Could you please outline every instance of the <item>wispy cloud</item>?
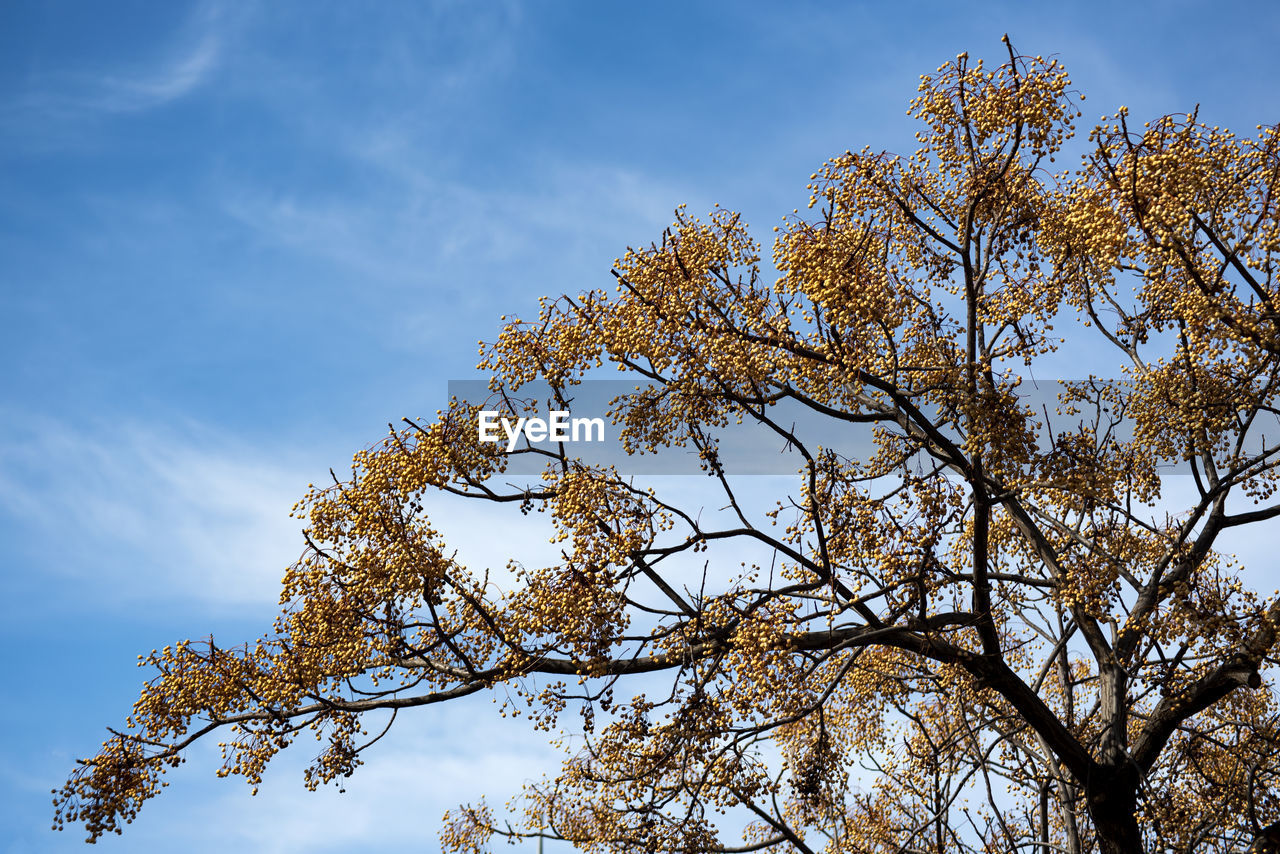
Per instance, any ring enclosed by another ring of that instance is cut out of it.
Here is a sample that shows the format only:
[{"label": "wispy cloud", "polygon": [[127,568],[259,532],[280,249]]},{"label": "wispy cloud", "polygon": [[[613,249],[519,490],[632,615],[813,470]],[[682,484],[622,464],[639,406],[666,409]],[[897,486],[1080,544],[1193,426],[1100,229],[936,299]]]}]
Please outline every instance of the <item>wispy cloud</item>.
[{"label": "wispy cloud", "polygon": [[0,138],[11,144],[34,146],[41,150],[84,143],[84,127],[108,117],[134,115],[164,107],[190,96],[214,79],[224,56],[224,38],[216,6],[203,6],[190,18],[170,44],[139,61],[106,68],[53,70],[34,76],[0,110]]},{"label": "wispy cloud", "polygon": [[[556,770],[563,757],[525,723],[501,719],[487,696],[450,707],[437,706],[414,710],[418,715],[401,715],[385,740],[365,755],[368,763],[344,784],[344,793],[332,785],[312,794],[301,786],[301,767],[320,748],[298,743],[299,753],[276,758],[283,766],[273,770],[271,784],[252,800],[243,786],[219,784],[220,797],[197,809],[207,816],[206,828],[218,825],[218,817],[234,813],[241,819],[223,830],[222,847],[236,847],[276,854],[306,851],[346,851],[408,843],[427,850],[434,849],[443,813],[463,802],[474,802],[486,795],[496,808],[520,790],[522,782]],[[209,761],[201,760],[203,774],[210,776],[216,757],[207,750]]]},{"label": "wispy cloud", "polygon": [[[223,211],[255,232],[266,242],[298,249],[313,257],[325,257],[361,272],[389,279],[417,279],[427,271],[455,261],[507,261],[538,248],[538,238],[553,234],[578,242],[622,232],[668,219],[679,195],[633,170],[581,167],[572,170],[548,163],[541,173],[547,177],[538,187],[508,187],[491,191],[440,180],[423,173],[387,171],[389,180],[382,190],[365,191],[353,196],[272,195],[248,186],[226,196]],[[555,255],[562,260],[565,243],[559,242]],[[589,220],[582,215],[586,209],[596,212]]]},{"label": "wispy cloud", "polygon": [[[182,607],[248,608],[265,613],[275,609],[281,575],[303,550],[302,521],[289,515],[290,508],[334,458],[326,458],[311,471],[309,462],[285,448],[254,446],[223,431],[183,419],[162,427],[129,420],[92,419],[79,423],[0,409],[0,523],[28,532],[23,540],[42,543],[38,554],[7,553],[0,564],[0,574],[16,578],[64,579],[83,601],[130,608],[140,602],[186,603]],[[541,516],[526,517],[514,509],[434,495],[428,497],[427,514],[459,561],[503,588],[510,580],[504,568],[512,556],[533,567],[556,562],[559,549],[547,543],[548,520]],[[492,537],[495,527],[504,530],[503,538]]]},{"label": "wispy cloud", "polygon": [[97,79],[88,81],[79,97],[79,105],[86,109],[108,112],[131,112],[159,107],[188,95],[209,80],[219,63],[221,42],[216,33],[206,32],[200,40],[159,68],[132,74],[107,74]]},{"label": "wispy cloud", "polygon": [[[498,810],[506,799],[519,793],[523,783],[557,771],[565,755],[523,719],[501,718],[487,693],[444,704],[414,709],[399,715],[385,738],[362,755],[365,762],[350,779],[306,791],[302,771],[323,746],[305,735],[272,760],[256,798],[241,777],[217,778],[214,774],[223,761],[213,740],[197,743],[186,753],[187,763],[166,775],[172,786],[146,805],[123,839],[104,838],[109,850],[139,852],[170,850],[180,845],[187,854],[243,850],[272,854],[374,850],[408,843],[414,850],[434,850],[443,812],[465,802],[473,803],[484,797]],[[71,745],[63,734],[55,748],[33,757],[5,745],[0,748],[0,789],[47,802],[50,788],[61,783],[80,751],[94,747],[92,741]],[[82,851],[81,829],[71,826],[62,834],[50,834],[45,815],[20,817],[22,838],[41,840],[40,851]],[[387,718],[370,715],[364,722],[370,733],[379,732]],[[566,850],[567,846],[547,845],[548,852]],[[513,850],[533,850],[531,844]]]},{"label": "wispy cloud", "polygon": [[0,515],[37,534],[44,547],[39,555],[7,555],[5,561],[32,565],[8,567],[14,576],[51,575],[72,579],[85,601],[122,602],[183,600],[195,604],[231,606],[275,603],[282,571],[301,551],[300,527],[287,511],[306,488],[306,475],[271,451],[252,448],[197,424],[185,423],[166,428],[98,422],[70,424],[39,416],[0,412]]},{"label": "wispy cloud", "polygon": [[10,121],[21,120],[32,122],[73,119],[105,114],[135,113],[160,107],[185,97],[210,80],[218,66],[221,54],[221,40],[215,32],[206,32],[196,42],[177,51],[151,68],[88,73],[64,73],[35,80],[10,107]]},{"label": "wispy cloud", "polygon": [[222,212],[250,234],[248,239],[308,261],[324,260],[338,281],[359,282],[360,288],[410,288],[431,298],[419,308],[400,309],[381,321],[385,343],[408,351],[456,334],[458,319],[482,315],[486,333],[497,320],[496,306],[523,312],[537,294],[555,294],[608,284],[609,266],[628,244],[652,240],[671,219],[674,203],[688,198],[688,191],[636,170],[604,165],[545,164],[535,170],[539,179],[523,185],[489,189],[463,185],[393,161],[369,164],[380,171],[379,179],[351,194],[271,193],[249,183],[223,189]]}]

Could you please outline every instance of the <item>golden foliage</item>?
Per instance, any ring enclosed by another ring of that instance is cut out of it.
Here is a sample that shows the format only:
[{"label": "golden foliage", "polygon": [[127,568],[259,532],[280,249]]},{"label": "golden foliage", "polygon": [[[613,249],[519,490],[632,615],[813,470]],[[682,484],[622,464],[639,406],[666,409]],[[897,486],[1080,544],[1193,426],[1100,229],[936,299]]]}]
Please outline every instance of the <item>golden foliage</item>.
[{"label": "golden foliage", "polygon": [[[611,411],[628,454],[691,448],[721,495],[721,513],[686,507],[567,452],[484,444],[475,431],[480,404],[463,400],[355,455],[350,479],[313,489],[298,506],[309,548],[285,576],[281,617],[262,640],[236,649],[186,641],[143,660],[154,671],[127,721],[56,795],[58,821],[84,822],[92,840],[130,821],[193,740],[225,731],[223,770],[257,784],[268,761],[306,729],[325,744],[305,778],[309,787],[350,775],[361,762],[367,717],[504,686],[510,712],[575,742],[562,768],[511,804],[524,818],[502,824],[485,805],[450,812],[441,837],[448,851],[481,851],[494,836],[560,838],[589,851],[767,850],[846,852],[1240,850],[1277,819],[1277,712],[1273,686],[1280,598],[1255,594],[1221,544],[1228,529],[1276,519],[1280,361],[1280,159],[1275,126],[1246,139],[1181,115],[1130,128],[1125,108],[1093,130],[1079,170],[1052,172],[1081,109],[1061,64],[1010,50],[998,68],[960,56],[923,79],[909,112],[924,125],[913,155],[844,152],[810,176],[811,206],[774,229],[775,284],[762,283],[761,250],[738,215],[718,207],[703,221],[680,208],[661,240],[615,261],[616,287],[542,301],[536,320],[510,319],[480,357],[494,396],[512,416],[535,410],[516,393],[544,382],[557,400],[608,365],[645,384]],[[547,513],[558,562],[528,567],[518,553],[493,575],[461,565],[423,509],[439,493]],[[717,451],[715,429],[745,420],[772,429],[796,460],[798,485],[765,514],[751,510]],[[1117,376],[1064,382],[1053,410],[1030,399],[1021,370],[1110,351]],[[774,413],[783,402],[873,440],[874,451],[855,461],[820,446]],[[542,454],[543,475],[523,488],[499,483],[513,455]],[[1189,475],[1191,502],[1170,513],[1164,486],[1174,473]],[[732,823],[747,824],[742,843],[723,837]]]}]

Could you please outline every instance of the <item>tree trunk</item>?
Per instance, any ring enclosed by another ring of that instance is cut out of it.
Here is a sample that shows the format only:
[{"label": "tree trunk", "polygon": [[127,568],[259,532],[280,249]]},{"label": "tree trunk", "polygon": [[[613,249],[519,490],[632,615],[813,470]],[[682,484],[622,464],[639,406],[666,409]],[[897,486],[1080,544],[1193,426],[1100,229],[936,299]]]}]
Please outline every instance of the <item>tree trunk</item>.
[{"label": "tree trunk", "polygon": [[1121,777],[1093,789],[1089,794],[1089,812],[1097,834],[1098,850],[1103,854],[1144,854],[1140,830],[1136,818],[1136,788]]}]

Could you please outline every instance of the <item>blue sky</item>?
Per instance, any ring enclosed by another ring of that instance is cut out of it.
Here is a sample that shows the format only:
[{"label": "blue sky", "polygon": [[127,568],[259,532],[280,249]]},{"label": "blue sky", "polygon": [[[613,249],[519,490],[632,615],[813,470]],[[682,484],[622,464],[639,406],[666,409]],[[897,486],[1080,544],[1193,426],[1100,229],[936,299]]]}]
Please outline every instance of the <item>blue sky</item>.
[{"label": "blue sky", "polygon": [[[538,296],[608,284],[611,259],[658,236],[679,202],[700,213],[717,203],[744,211],[762,239],[785,212],[804,205],[807,174],[845,148],[911,149],[913,129],[903,114],[920,76],[963,50],[998,61],[1004,31],[1022,52],[1059,55],[1088,99],[1087,120],[1126,104],[1136,118],[1202,107],[1202,118],[1243,131],[1280,119],[1280,80],[1274,62],[1280,15],[1272,3],[1047,4],[595,3],[8,2],[0,6],[0,616],[6,676],[0,688],[0,842],[8,853],[79,849],[79,832],[49,833],[49,792],[128,710],[141,678],[134,656],[186,636],[257,637],[275,610],[275,582],[303,545],[287,510],[306,488],[405,415],[428,415],[445,402],[447,380],[473,378],[477,339],[493,337],[501,314],[528,313]],[[487,790],[499,802],[553,756],[529,731],[498,720],[484,697],[472,704],[421,713],[339,793],[306,794],[293,757],[274,769],[256,800],[240,782],[213,780],[210,751],[199,751],[126,837],[101,842],[110,851],[322,851],[411,842],[431,850],[444,808]],[[501,563],[483,514],[448,510],[459,543]]]}]

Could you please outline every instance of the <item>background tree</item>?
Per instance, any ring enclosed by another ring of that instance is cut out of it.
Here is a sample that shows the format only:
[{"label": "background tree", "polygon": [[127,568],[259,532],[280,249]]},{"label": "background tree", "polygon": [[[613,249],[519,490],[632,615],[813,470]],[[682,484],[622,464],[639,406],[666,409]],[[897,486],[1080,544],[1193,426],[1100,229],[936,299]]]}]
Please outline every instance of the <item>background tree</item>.
[{"label": "background tree", "polygon": [[[84,822],[92,840],[130,820],[193,741],[223,732],[226,772],[257,784],[269,759],[309,729],[327,744],[305,775],[309,788],[353,773],[369,743],[367,717],[505,687],[511,708],[548,730],[573,726],[582,739],[558,773],[524,789],[521,821],[500,823],[483,803],[447,815],[442,838],[451,850],[479,850],[493,835],[565,838],[590,851],[1233,851],[1273,835],[1278,718],[1272,684],[1280,600],[1248,590],[1234,561],[1215,548],[1227,530],[1276,518],[1279,227],[1277,128],[1243,139],[1184,114],[1132,129],[1125,108],[1093,131],[1082,169],[1054,174],[1051,165],[1080,113],[1061,65],[1008,50],[1008,62],[991,69],[962,55],[923,80],[910,112],[924,124],[913,156],[845,152],[811,176],[811,216],[785,219],[774,245],[775,285],[762,284],[760,250],[737,215],[717,208],[705,222],[681,212],[661,240],[616,262],[617,288],[544,301],[537,321],[512,320],[482,354],[496,400],[515,414],[534,381],[548,383],[558,408],[569,408],[573,387],[607,362],[648,384],[613,408],[628,453],[693,448],[722,495],[722,513],[685,506],[559,449],[502,447],[477,440],[479,402],[456,400],[430,424],[412,424],[357,455],[350,479],[312,490],[300,504],[308,550],[284,577],[284,611],[269,635],[236,649],[187,640],[148,657],[155,671],[128,720],[56,795],[57,822]],[[547,567],[512,564],[492,574],[463,567],[423,513],[424,494],[439,492],[547,513],[561,559]],[[796,489],[763,512],[740,495],[718,452],[716,428],[745,418],[773,431],[799,466]],[[1055,411],[1031,405],[1018,370],[1063,362],[1053,351],[1066,344],[1114,351],[1119,376],[1066,383]],[[821,447],[778,415],[781,403],[874,437],[874,451],[858,460]],[[502,484],[515,455],[546,458],[536,484]],[[1187,507],[1168,513],[1167,475],[1180,470],[1195,487]],[[723,840],[713,818],[729,810],[750,816],[744,840]],[[756,560],[725,566],[732,547],[756,549]]]}]

